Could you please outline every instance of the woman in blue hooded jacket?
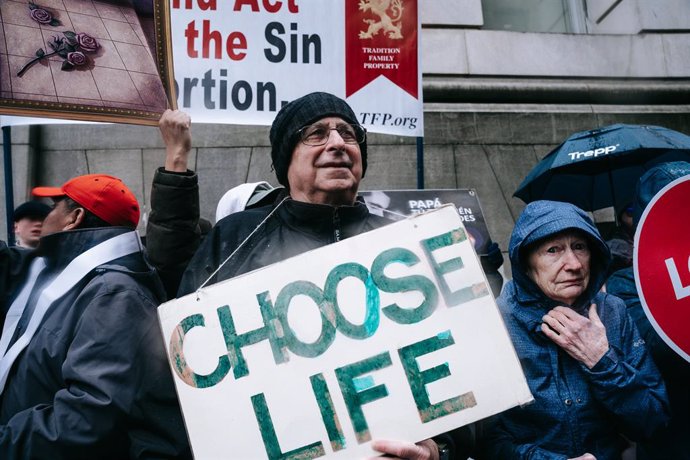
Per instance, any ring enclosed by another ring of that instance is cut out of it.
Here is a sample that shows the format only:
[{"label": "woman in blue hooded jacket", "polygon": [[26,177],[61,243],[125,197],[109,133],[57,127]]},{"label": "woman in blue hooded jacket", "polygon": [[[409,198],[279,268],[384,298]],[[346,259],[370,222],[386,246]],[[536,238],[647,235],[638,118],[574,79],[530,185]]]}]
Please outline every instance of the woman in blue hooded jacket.
[{"label": "woman in blue hooded jacket", "polygon": [[512,409],[495,417],[489,425],[483,447],[487,459],[619,459],[623,445],[621,435],[633,440],[646,438],[668,421],[668,404],[664,384],[621,300],[601,291],[610,261],[610,252],[589,217],[577,207],[562,202],[536,201],[527,206],[516,223],[509,246],[509,253],[513,271],[513,280],[507,284],[497,300],[535,401],[528,406]]}]

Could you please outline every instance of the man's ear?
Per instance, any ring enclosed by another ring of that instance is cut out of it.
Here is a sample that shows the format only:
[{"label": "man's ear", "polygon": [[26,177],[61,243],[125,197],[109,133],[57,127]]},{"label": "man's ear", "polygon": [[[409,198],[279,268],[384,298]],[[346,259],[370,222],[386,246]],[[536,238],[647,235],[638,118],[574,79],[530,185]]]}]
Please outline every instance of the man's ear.
[{"label": "man's ear", "polygon": [[71,210],[68,216],[66,221],[66,225],[64,226],[63,231],[76,229],[79,228],[85,217],[86,213],[85,208],[78,207],[72,210]]}]

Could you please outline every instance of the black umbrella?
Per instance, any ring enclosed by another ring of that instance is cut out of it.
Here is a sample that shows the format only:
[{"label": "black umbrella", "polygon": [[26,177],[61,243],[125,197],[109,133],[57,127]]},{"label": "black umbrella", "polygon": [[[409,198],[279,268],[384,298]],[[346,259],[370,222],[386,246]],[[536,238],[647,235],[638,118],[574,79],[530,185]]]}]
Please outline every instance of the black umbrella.
[{"label": "black umbrella", "polygon": [[606,208],[612,206],[618,210],[632,201],[637,181],[646,170],[659,163],[673,161],[690,161],[690,136],[663,127],[640,125],[615,124],[597,129],[575,133],[541,160],[531,171],[513,195],[527,203],[542,199],[570,202],[588,211]]}]

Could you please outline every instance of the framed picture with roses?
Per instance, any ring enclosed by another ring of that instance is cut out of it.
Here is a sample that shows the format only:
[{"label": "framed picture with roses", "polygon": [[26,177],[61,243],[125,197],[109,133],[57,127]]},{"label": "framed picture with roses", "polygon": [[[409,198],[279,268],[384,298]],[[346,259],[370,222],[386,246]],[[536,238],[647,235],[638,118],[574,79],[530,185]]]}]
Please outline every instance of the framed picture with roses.
[{"label": "framed picture with roses", "polygon": [[0,114],[80,120],[155,125],[163,111],[171,105],[170,90],[173,86],[168,30],[168,2],[159,0],[0,0]]}]

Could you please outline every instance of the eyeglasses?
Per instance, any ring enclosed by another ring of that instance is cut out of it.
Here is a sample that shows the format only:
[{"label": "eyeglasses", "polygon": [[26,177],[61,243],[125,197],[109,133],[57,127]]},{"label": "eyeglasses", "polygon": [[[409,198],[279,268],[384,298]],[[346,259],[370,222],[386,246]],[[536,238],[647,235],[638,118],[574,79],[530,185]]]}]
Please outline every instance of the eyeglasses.
[{"label": "eyeglasses", "polygon": [[366,129],[359,125],[344,123],[339,124],[333,128],[326,124],[315,123],[302,128],[297,131],[301,142],[309,146],[321,146],[328,142],[332,130],[336,130],[346,144],[360,144],[364,142],[366,138]]}]

